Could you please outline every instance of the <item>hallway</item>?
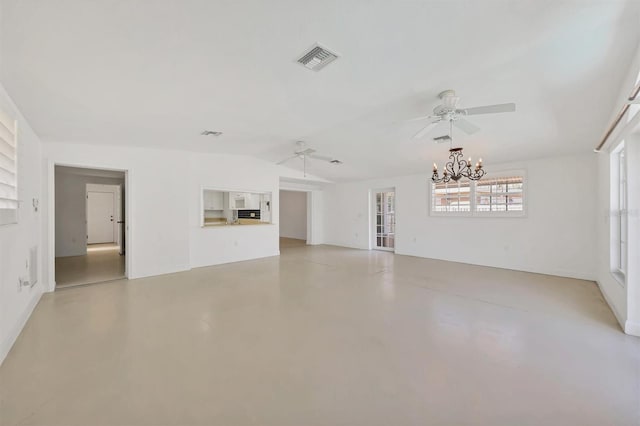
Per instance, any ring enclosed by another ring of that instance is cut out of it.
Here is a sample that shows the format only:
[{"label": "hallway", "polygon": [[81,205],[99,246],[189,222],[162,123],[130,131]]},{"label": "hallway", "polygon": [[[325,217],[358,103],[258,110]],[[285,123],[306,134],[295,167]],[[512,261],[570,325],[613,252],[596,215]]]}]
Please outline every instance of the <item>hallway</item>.
[{"label": "hallway", "polygon": [[125,256],[119,255],[119,246],[109,242],[109,244],[92,244],[87,247],[87,255],[79,256],[59,257],[55,259],[56,281],[56,288],[62,288],[120,279],[125,277]]}]

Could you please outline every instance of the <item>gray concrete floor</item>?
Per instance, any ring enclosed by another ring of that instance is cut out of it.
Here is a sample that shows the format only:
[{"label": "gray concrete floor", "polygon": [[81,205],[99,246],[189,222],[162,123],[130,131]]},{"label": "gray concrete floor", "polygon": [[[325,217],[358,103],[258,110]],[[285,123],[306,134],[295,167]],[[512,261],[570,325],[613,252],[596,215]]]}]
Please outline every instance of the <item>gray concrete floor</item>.
[{"label": "gray concrete floor", "polygon": [[551,425],[640,425],[640,339],[623,334],[594,282],[395,255],[387,252],[354,250],[325,246],[283,247],[280,257],[202,268],[182,273],[66,289],[44,295],[0,371],[0,425],[15,425]]},{"label": "gray concrete floor", "polygon": [[81,256],[59,257],[55,259],[56,277],[56,287],[61,288],[70,286],[90,284],[123,278],[125,277],[125,256],[119,255],[119,246],[112,244],[93,244],[88,247],[87,255]]}]

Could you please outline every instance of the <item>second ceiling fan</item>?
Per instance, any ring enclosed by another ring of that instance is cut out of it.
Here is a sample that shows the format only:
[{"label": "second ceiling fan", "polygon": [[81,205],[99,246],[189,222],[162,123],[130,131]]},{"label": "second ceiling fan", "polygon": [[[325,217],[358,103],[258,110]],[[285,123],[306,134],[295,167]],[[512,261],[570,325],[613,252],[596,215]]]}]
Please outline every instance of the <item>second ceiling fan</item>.
[{"label": "second ceiling fan", "polygon": [[432,115],[418,117],[407,121],[413,121],[430,120],[428,124],[414,135],[414,138],[421,138],[435,128],[438,123],[445,122],[449,122],[463,131],[468,134],[472,134],[481,129],[479,127],[465,119],[464,117],[472,115],[488,114],[510,112],[514,112],[516,108],[515,103],[508,103],[482,106],[467,108],[459,108],[458,106],[460,99],[454,90],[446,90],[437,95],[443,102],[434,108]]},{"label": "second ceiling fan", "polygon": [[316,150],[311,148],[306,147],[305,142],[301,141],[296,141],[296,148],[294,151],[293,155],[286,158],[276,163],[276,164],[281,165],[293,159],[298,158],[303,161],[303,173],[306,178],[306,164],[308,158],[317,160],[327,162],[334,165],[339,165],[343,162],[339,160],[332,157],[329,157],[316,154]]}]

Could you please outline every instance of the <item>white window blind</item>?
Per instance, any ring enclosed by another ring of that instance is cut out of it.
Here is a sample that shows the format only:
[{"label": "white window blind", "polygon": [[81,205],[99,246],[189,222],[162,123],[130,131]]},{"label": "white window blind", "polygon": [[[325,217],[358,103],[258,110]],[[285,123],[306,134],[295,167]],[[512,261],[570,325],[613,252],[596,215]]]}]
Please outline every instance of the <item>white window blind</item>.
[{"label": "white window blind", "polygon": [[11,223],[17,222],[18,199],[17,188],[17,152],[16,121],[12,119],[4,112],[0,111],[0,225]]}]

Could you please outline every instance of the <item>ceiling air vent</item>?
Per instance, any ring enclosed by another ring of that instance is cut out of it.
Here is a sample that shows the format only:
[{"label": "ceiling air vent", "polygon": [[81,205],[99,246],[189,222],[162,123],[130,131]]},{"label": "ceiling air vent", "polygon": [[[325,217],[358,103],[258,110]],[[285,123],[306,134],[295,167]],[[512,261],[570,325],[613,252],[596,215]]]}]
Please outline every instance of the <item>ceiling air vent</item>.
[{"label": "ceiling air vent", "polygon": [[215,131],[205,130],[201,132],[201,135],[206,136],[212,136],[217,137],[222,135],[223,133],[219,131]]},{"label": "ceiling air vent", "polygon": [[318,71],[333,61],[338,58],[338,55],[318,45],[316,45],[309,51],[301,57],[296,61],[308,69]]}]

